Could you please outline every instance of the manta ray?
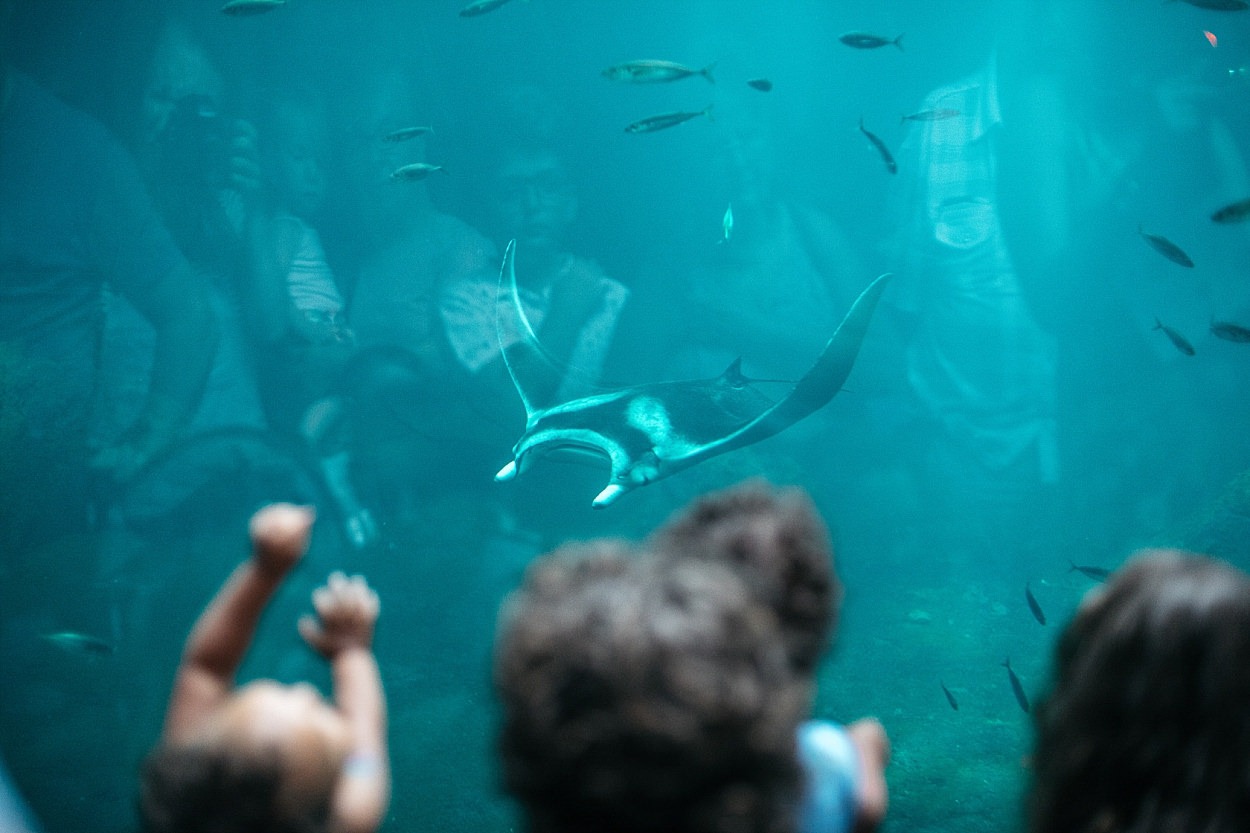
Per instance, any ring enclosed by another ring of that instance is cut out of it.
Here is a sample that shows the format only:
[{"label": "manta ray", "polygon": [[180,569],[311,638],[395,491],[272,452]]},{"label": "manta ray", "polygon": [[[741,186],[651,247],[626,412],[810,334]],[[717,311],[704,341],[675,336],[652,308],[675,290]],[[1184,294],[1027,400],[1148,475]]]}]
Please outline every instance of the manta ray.
[{"label": "manta ray", "polygon": [[[500,274],[496,326],[504,360],[527,413],[526,429],[512,450],[513,459],[495,475],[496,482],[512,480],[536,455],[557,450],[576,450],[604,458],[610,465],[609,482],[591,503],[596,508],[607,507],[629,491],[660,480],[710,458],[769,438],[828,404],[838,392],[853,367],[877,303],[891,276],[888,272],[876,278],[862,291],[811,368],[777,402],[762,394],[741,372],[739,359],[716,378],[652,383],[594,394],[544,408],[527,390],[526,369],[534,364],[509,358],[509,350],[540,350],[519,298],[514,263],[515,240],[507,248]],[[505,321],[525,336],[513,348],[503,349]]]}]

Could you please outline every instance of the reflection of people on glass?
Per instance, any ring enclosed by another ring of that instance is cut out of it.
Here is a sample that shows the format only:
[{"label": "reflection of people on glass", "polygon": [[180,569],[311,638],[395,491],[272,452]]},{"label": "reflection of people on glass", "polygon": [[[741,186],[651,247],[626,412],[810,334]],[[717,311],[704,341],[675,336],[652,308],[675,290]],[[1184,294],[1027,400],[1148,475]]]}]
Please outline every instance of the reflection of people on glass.
[{"label": "reflection of people on glass", "polygon": [[1054,398],[1055,348],[1052,336],[1039,326],[1025,296],[1018,271],[1019,252],[1007,241],[998,200],[1001,187],[997,165],[1003,128],[997,58],[993,54],[974,74],[933,90],[921,103],[900,153],[900,170],[917,172],[913,180],[904,180],[905,216],[898,249],[911,280],[899,283],[893,301],[911,321],[902,328],[914,334],[906,348],[906,374],[918,415],[934,439],[926,449],[923,467],[933,504],[947,527],[970,545],[994,548],[1018,532],[1038,488],[1059,478]]},{"label": "reflection of people on glass", "polygon": [[747,374],[775,378],[798,379],[834,331],[839,320],[869,278],[846,233],[818,206],[790,197],[781,164],[783,149],[773,134],[763,124],[743,124],[726,147],[723,163],[726,182],[730,184],[726,205],[716,205],[717,214],[732,208],[732,227],[723,229],[719,244],[709,235],[705,266],[690,278],[686,288],[692,320],[699,322],[688,335],[695,341],[683,350],[677,375],[706,377],[717,374],[740,355]]},{"label": "reflection of people on glass", "polygon": [[[1161,530],[1181,521],[1210,483],[1233,476],[1250,451],[1245,431],[1226,430],[1228,415],[1250,408],[1235,355],[1208,332],[1212,318],[1238,320],[1250,314],[1250,290],[1241,268],[1250,253],[1248,229],[1219,226],[1208,219],[1213,209],[1244,196],[1250,185],[1245,157],[1230,120],[1241,102],[1233,98],[1213,52],[1203,38],[1161,38],[1151,22],[1124,18],[1101,4],[1054,4],[1027,15],[1028,35],[1019,33],[1002,49],[1004,130],[1000,164],[1002,213],[1014,246],[1029,254],[1017,264],[1031,307],[1058,341],[1056,407],[1064,441],[1060,446],[1067,482],[1060,494],[1075,507],[1098,505],[1107,536],[1125,524]],[[1186,270],[1146,243],[1145,234],[1161,235],[1180,245],[1196,265]],[[1060,52],[1043,67],[1033,59],[1037,32],[1063,33],[1055,40]],[[1106,25],[1128,25],[1119,50],[1104,50],[1096,33]],[[1161,322],[1192,343],[1198,355],[1190,356],[1155,326]],[[1126,495],[1126,482],[1152,484]]]},{"label": "reflection of people on glass", "polygon": [[[13,408],[6,406],[0,496],[3,506],[0,540],[8,553],[32,545],[38,532],[64,534],[85,524],[89,400],[96,385],[96,349],[102,328],[101,307],[105,282],[128,299],[152,326],[154,339],[146,396],[137,404],[133,420],[94,455],[94,465],[123,481],[169,443],[188,418],[200,396],[217,338],[203,283],[189,267],[154,212],[134,163],[99,123],[60,102],[29,77],[7,64],[7,50],[0,52],[0,279],[0,384]],[[0,45],[6,40],[13,3],[0,3]]]}]

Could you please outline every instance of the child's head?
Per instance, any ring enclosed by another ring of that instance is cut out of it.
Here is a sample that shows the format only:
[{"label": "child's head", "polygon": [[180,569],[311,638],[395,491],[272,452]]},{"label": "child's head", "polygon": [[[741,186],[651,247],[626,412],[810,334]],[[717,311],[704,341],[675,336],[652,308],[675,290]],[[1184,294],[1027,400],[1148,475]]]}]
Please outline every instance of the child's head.
[{"label": "child's head", "polygon": [[261,143],[269,184],[279,207],[303,219],[315,214],[321,207],[327,185],[328,150],[329,146],[326,108],[313,91],[296,91],[281,95],[274,101],[261,125]]},{"label": "child's head", "polygon": [[700,499],[657,530],[650,543],[661,557],[671,559],[691,558],[722,562],[737,571],[760,601],[776,612],[793,668],[800,673],[811,673],[828,643],[837,620],[843,589],[834,571],[832,550],[827,530],[810,499],[798,488],[774,489],[762,481],[750,481]]},{"label": "child's head", "polygon": [[533,833],[569,833],[586,830],[615,833],[657,830],[762,832],[785,830],[800,780],[794,736],[807,707],[809,687],[790,672],[771,611],[759,604],[734,572],[716,563],[666,562],[640,557],[622,542],[602,540],[566,547],[536,561],[501,610],[493,673],[502,708],[500,747],[506,789],[521,803]]},{"label": "child's head", "polygon": [[325,829],[332,794],[350,747],[349,731],[343,716],[309,684],[285,685],[262,679],[239,688],[229,696],[203,725],[185,741],[164,743],[151,754],[144,768],[141,802],[147,830],[153,833],[208,831],[286,831],[308,833]]}]

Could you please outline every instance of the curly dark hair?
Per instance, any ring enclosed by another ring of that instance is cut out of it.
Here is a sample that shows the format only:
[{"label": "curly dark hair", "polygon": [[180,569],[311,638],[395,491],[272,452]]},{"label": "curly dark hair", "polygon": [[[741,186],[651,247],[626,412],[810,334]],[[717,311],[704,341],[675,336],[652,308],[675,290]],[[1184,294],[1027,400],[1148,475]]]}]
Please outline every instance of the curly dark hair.
[{"label": "curly dark hair", "polygon": [[279,811],[279,792],[284,779],[281,765],[277,754],[244,756],[223,748],[192,746],[162,743],[147,756],[142,773],[139,804],[143,833],[325,833],[328,829],[330,796],[326,794],[323,801],[302,805],[298,817]]},{"label": "curly dark hair", "polygon": [[792,808],[800,787],[794,735],[808,704],[809,687],[789,671],[772,613],[754,601],[738,577],[720,565],[689,563],[670,565],[638,556],[621,542],[569,546],[537,561],[501,610],[493,674],[504,715],[499,741],[506,789],[523,805],[532,833],[792,833]]},{"label": "curly dark hair", "polygon": [[1057,648],[1052,690],[1036,712],[1035,778],[1028,805],[1031,833],[1231,833],[1250,829],[1250,576],[1212,558],[1174,550],[1145,550],[1083,604],[1063,634]]},{"label": "curly dark hair", "polygon": [[811,674],[830,640],[838,616],[843,590],[835,573],[829,533],[810,498],[799,487],[776,489],[758,478],[701,498],[671,519],[654,533],[649,544],[662,558],[697,558],[725,563],[737,570],[760,601],[776,612],[793,668],[800,673]]}]

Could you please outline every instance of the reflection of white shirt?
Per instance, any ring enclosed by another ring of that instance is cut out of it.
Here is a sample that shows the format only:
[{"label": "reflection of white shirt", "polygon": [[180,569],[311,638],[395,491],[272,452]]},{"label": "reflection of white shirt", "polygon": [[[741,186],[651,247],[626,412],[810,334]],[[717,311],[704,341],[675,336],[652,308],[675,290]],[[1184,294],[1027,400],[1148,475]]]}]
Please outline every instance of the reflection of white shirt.
[{"label": "reflection of white shirt", "polygon": [[[499,303],[510,303],[510,290],[493,280],[468,278],[453,283],[445,288],[440,299],[440,313],[450,345],[458,361],[470,372],[476,372],[500,355],[501,343],[504,349],[522,340],[512,316],[504,316],[501,332],[496,329],[496,310]],[[621,284],[607,277],[594,262],[568,255],[562,268],[588,271],[596,275],[602,301],[582,328],[568,362],[570,370],[564,377],[557,395],[563,400],[587,393],[585,388],[598,380],[622,309],[629,291]],[[530,325],[539,333],[550,306],[550,289],[539,292],[522,288],[518,294]]]},{"label": "reflection of white shirt", "polygon": [[[936,90],[925,99],[922,110],[950,109],[960,112],[956,117],[918,123],[903,149],[917,159],[913,167],[921,172],[912,204],[921,209],[907,235],[907,249],[918,261],[911,270],[923,277],[903,304],[912,308],[920,320],[920,332],[909,349],[908,379],[918,399],[952,436],[966,440],[974,454],[993,469],[1008,465],[1037,443],[1046,451],[1054,444],[1054,386],[1056,349],[1053,338],[1036,324],[1026,304],[1003,233],[997,209],[996,137],[1001,123],[993,62],[987,69],[956,84]],[[1043,459],[1044,471],[1053,461]]]},{"label": "reflection of white shirt", "polygon": [[318,233],[302,220],[291,215],[282,215],[280,221],[295,224],[301,231],[300,241],[287,275],[288,292],[295,307],[300,311],[325,313],[330,317],[338,315],[342,310],[344,303],[326,259]]}]

